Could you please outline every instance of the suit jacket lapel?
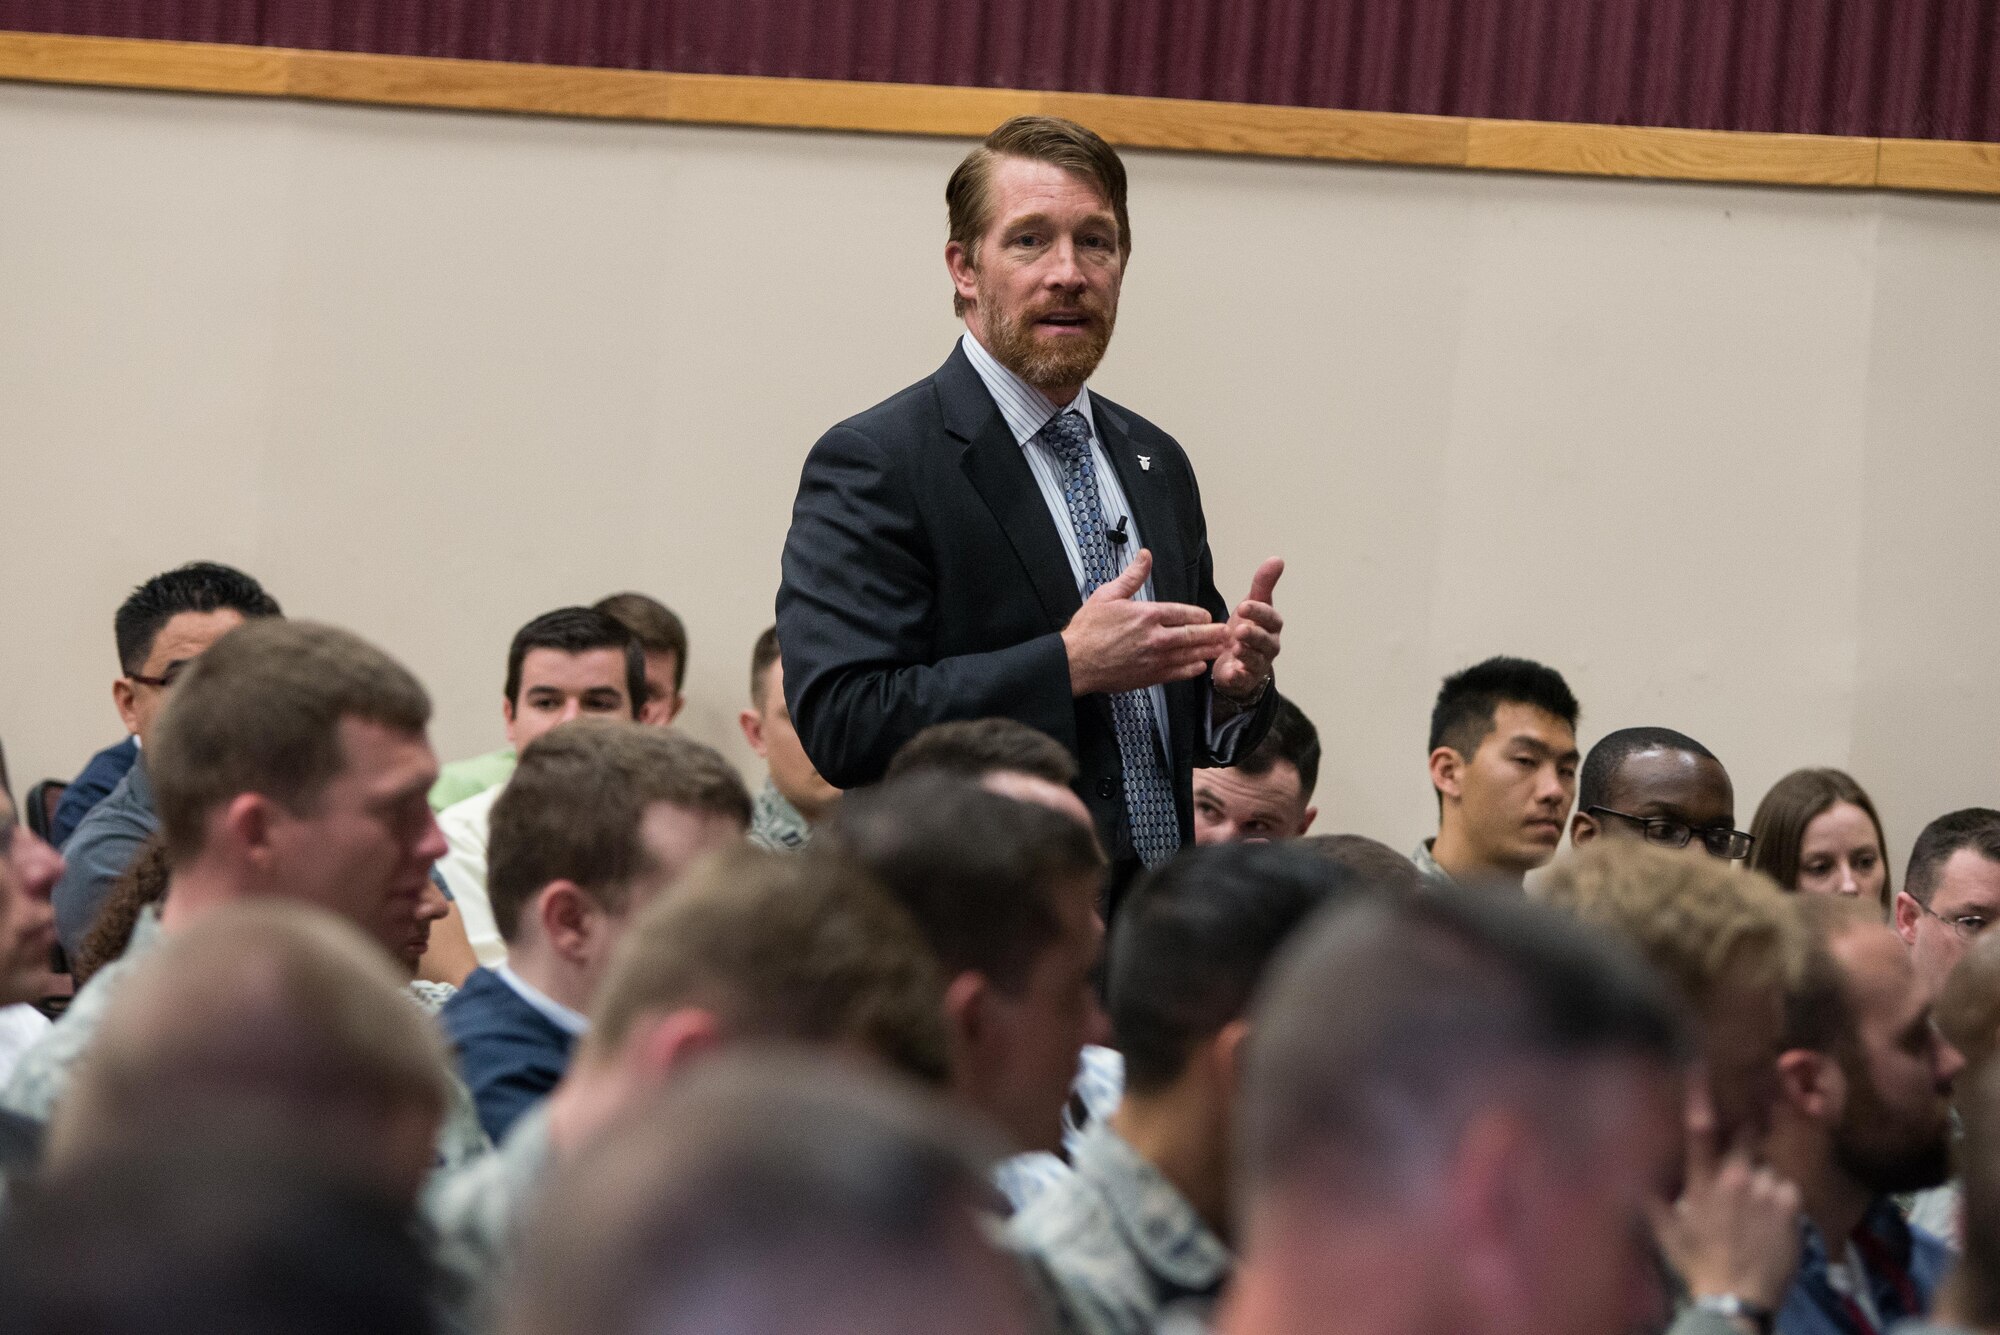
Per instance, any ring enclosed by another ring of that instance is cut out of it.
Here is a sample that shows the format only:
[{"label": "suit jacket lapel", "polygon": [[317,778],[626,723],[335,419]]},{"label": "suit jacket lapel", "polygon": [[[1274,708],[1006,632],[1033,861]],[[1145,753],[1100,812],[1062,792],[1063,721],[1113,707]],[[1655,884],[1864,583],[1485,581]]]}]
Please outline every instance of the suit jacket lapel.
[{"label": "suit jacket lapel", "polygon": [[1054,629],[1064,627],[1080,606],[1074,575],[1046,503],[1025,458],[994,401],[960,347],[956,348],[935,379],[947,431],[966,443],[960,465],[1005,534]]},{"label": "suit jacket lapel", "polygon": [[1185,585],[1188,554],[1181,543],[1175,504],[1166,469],[1140,466],[1124,417],[1103,398],[1092,395],[1093,416],[1099,436],[1134,513],[1138,531],[1154,558],[1153,577],[1155,599],[1165,602],[1193,603],[1193,590]]}]

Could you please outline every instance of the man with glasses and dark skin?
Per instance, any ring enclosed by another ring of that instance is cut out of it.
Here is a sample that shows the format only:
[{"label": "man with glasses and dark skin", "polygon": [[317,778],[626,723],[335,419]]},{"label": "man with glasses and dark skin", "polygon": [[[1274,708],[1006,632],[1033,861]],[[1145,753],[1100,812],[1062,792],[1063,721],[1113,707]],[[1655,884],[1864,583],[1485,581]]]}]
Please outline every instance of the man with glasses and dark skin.
[{"label": "man with glasses and dark skin", "polygon": [[1733,784],[1719,760],[1702,744],[1674,730],[1657,727],[1619,729],[1599,740],[1585,759],[1578,781],[1577,811],[1570,828],[1572,844],[1581,847],[1600,835],[1640,839],[1658,846],[1701,849],[1712,856],[1733,862],[1747,859],[1755,842],[1751,835],[1735,828]]},{"label": "man with glasses and dark skin", "polygon": [[1893,927],[1909,949],[1919,983],[1929,997],[1937,997],[1946,978],[1972,944],[2000,915],[2000,810],[1969,808],[1942,815],[1925,827],[1914,844],[1907,874],[1893,905]]},{"label": "man with glasses and dark skin", "polygon": [[[122,673],[111,688],[115,705],[133,740],[133,761],[99,802],[86,806],[90,776],[118,763],[112,754],[127,744],[98,753],[78,778],[76,804],[68,791],[55,819],[57,842],[64,850],[68,867],[54,894],[58,938],[66,951],[75,952],[109,890],[158,827],[150,784],[141,755],[157,715],[181,672],[221,637],[248,619],[281,616],[280,606],[255,579],[229,566],[195,561],[147,580],[129,595],[114,616],[114,634]],[[75,824],[68,840],[60,838],[66,813]]]}]

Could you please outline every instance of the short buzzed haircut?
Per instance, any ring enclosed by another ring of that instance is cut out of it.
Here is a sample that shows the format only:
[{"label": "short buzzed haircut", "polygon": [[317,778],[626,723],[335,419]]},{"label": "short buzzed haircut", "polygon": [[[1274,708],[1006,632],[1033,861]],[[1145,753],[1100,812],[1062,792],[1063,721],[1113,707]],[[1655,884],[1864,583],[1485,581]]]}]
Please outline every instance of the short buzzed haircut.
[{"label": "short buzzed haircut", "polygon": [[[1119,255],[1129,257],[1133,239],[1127,202],[1127,175],[1120,156],[1101,136],[1081,125],[1062,118],[1026,114],[1004,122],[961,161],[946,186],[948,240],[963,246],[971,263],[977,267],[979,241],[992,223],[995,206],[992,183],[996,165],[1003,158],[1013,157],[1051,164],[1090,184],[1101,195],[1117,221]],[[965,301],[954,295],[954,315],[964,315]]]},{"label": "short buzzed haircut", "polygon": [[1575,729],[1579,715],[1579,704],[1560,673],[1541,664],[1517,657],[1495,656],[1445,678],[1433,706],[1427,753],[1447,746],[1469,760],[1494,729],[1496,712],[1504,704],[1521,704],[1536,708]]},{"label": "short buzzed haircut", "polygon": [[1684,1020],[1663,984],[1630,950],[1554,909],[1525,901],[1441,888],[1421,897],[1340,905],[1308,927],[1281,962],[1254,1013],[1242,1114],[1241,1157],[1252,1194],[1289,1182],[1359,1199],[1383,1200],[1423,1191],[1451,1156],[1467,1125],[1482,1107],[1524,1099],[1533,1101],[1535,1120],[1556,1138],[1581,1137],[1570,1098],[1579,1065],[1619,1057],[1679,1066],[1690,1052]]},{"label": "short buzzed haircut", "polygon": [[612,913],[624,910],[633,881],[655,870],[640,833],[647,811],[657,803],[717,815],[747,829],[752,801],[739,775],[718,752],[673,730],[649,727],[630,721],[584,718],[546,733],[527,747],[490,813],[488,890],[495,921],[504,940],[514,941],[522,910],[543,887],[556,880],[572,881]]},{"label": "short buzzed haircut", "polygon": [[1010,718],[990,718],[937,724],[923,729],[896,751],[884,776],[891,780],[918,770],[931,770],[977,779],[998,772],[1024,773],[1064,787],[1073,785],[1079,772],[1076,759],[1066,747],[1042,731]]},{"label": "short buzzed haircut", "polygon": [[1834,943],[1849,933],[1868,929],[1887,930],[1879,916],[1879,906],[1862,904],[1845,896],[1811,894],[1798,896],[1794,902],[1805,931],[1806,943],[1803,963],[1786,993],[1783,1047],[1817,1052],[1846,1060],[1851,1058],[1859,1041],[1859,1016],[1847,984],[1845,970],[1833,952]]},{"label": "short buzzed haircut", "polygon": [[1127,1088],[1143,1096],[1165,1089],[1180,1077],[1196,1047],[1244,1015],[1270,961],[1306,918],[1325,903],[1366,892],[1344,868],[1287,844],[1241,843],[1188,850],[1144,875],[1125,896],[1115,925],[1108,982],[1108,1010],[1125,1067]]},{"label": "short buzzed haircut", "polygon": [[1636,841],[1603,840],[1592,842],[1552,867],[1541,882],[1543,900],[1627,941],[1698,1010],[1707,1008],[1731,982],[1784,988],[1803,965],[1807,937],[1792,900],[1765,876],[1696,852],[1655,848]]},{"label": "short buzzed haircut", "polygon": [[1904,883],[1906,892],[1921,905],[1930,907],[1943,866],[1958,851],[1969,848],[1988,860],[2000,862],[2000,811],[1974,807],[1950,812],[1931,821],[1919,835],[1913,846]]},{"label": "short buzzed haircut", "polygon": [[708,856],[641,911],[618,945],[592,1013],[588,1049],[614,1053],[643,1015],[697,1006],[712,1012],[732,1039],[856,1048],[917,1079],[940,1084],[949,1076],[941,976],[925,942],[905,913],[860,868],[827,856],[788,857],[744,846]]},{"label": "short buzzed haircut", "polygon": [[1321,759],[1321,745],[1316,728],[1295,703],[1280,694],[1275,701],[1275,709],[1269,729],[1263,739],[1237,762],[1235,767],[1244,773],[1256,777],[1269,773],[1280,760],[1292,765],[1300,779],[1300,801],[1309,801],[1316,787]]},{"label": "short buzzed haircut", "polygon": [[1376,890],[1394,894],[1419,894],[1426,889],[1427,882],[1405,855],[1374,839],[1356,834],[1307,835],[1291,842],[1291,846],[1338,865],[1347,875]]},{"label": "short buzzed haircut", "polygon": [[132,590],[114,616],[114,633],[121,669],[127,676],[141,672],[160,632],[174,616],[186,613],[238,612],[245,620],[281,617],[282,610],[278,602],[254,578],[232,566],[197,560],[158,575]]},{"label": "short buzzed haircut", "polygon": [[503,697],[518,709],[524,659],[531,650],[547,649],[571,656],[602,649],[620,650],[625,660],[625,683],[630,714],[636,719],[645,700],[644,654],[637,636],[616,618],[596,608],[574,606],[555,609],[536,617],[519,629],[510,644]]},{"label": "short buzzed haircut", "polygon": [[1673,729],[1649,726],[1621,729],[1607,734],[1593,745],[1578,772],[1577,810],[1586,811],[1591,807],[1605,804],[1618,772],[1628,760],[1637,755],[1658,751],[1678,752],[1714,760],[1714,754],[1699,742]]},{"label": "short buzzed haircut", "polygon": [[369,1176],[380,1127],[407,1110],[441,1118],[446,1107],[449,1060],[440,1033],[420,1009],[385,953],[347,921],[291,901],[260,900],[220,907],[164,940],[122,982],[54,1115],[46,1151],[54,1167],[125,1147],[166,1140],[187,1127],[236,1128],[254,1136],[278,1127],[296,1148],[363,1177]]},{"label": "short buzzed haircut", "polygon": [[912,916],[949,976],[976,971],[1011,993],[1025,985],[1038,958],[1059,938],[1062,925],[1058,896],[1063,883],[1103,874],[1103,857],[1092,832],[1073,818],[1041,806],[998,796],[968,780],[918,773],[846,796],[814,846],[821,842],[864,865]]},{"label": "short buzzed haircut", "polygon": [[689,645],[688,636],[682,619],[663,603],[643,593],[623,592],[600,599],[593,607],[620,622],[636,639],[644,653],[671,653],[675,656],[674,685],[676,691],[683,689],[688,662]]},{"label": "short buzzed haircut", "polygon": [[310,622],[258,620],[232,630],[191,664],[169,697],[147,747],[146,763],[169,859],[180,866],[202,850],[209,812],[241,793],[257,792],[296,812],[312,811],[329,782],[346,767],[340,724],[350,718],[411,734],[423,734],[431,715],[431,701],[417,679],[397,661],[349,631]]},{"label": "short buzzed haircut", "polygon": [[728,1331],[736,1335],[786,1335],[815,1330],[868,1331],[888,1335],[1025,1325],[1025,1319],[952,1321],[969,1302],[1020,1301],[1020,1288],[980,1280],[1007,1273],[979,1224],[990,1208],[986,1176],[992,1155],[936,1104],[845,1064],[769,1052],[721,1053],[661,1091],[644,1115],[627,1119],[558,1171],[526,1230],[536,1245],[525,1249],[501,1329],[505,1335],[629,1335],[673,1331]]}]

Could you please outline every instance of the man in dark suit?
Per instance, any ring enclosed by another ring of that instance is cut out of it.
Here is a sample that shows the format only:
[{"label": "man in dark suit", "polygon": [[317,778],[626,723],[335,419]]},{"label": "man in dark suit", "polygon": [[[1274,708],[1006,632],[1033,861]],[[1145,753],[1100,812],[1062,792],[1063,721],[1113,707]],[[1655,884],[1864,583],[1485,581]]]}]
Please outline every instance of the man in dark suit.
[{"label": "man in dark suit", "polygon": [[945,255],[967,332],[938,373],[826,433],[806,460],[786,545],[777,618],[788,704],[808,753],[827,780],[844,789],[878,780],[898,747],[927,725],[954,719],[1008,716],[1058,738],[1079,757],[1079,788],[1115,861],[1158,863],[1192,839],[1191,769],[1231,764],[1261,738],[1275,702],[1269,684],[1283,624],[1270,599],[1283,562],[1266,560],[1233,613],[1217,593],[1194,472],[1178,443],[1142,417],[1084,389],[1110,340],[1130,239],[1123,164],[1095,133],[1067,121],[1023,116],[1000,127],[959,166],[946,190],[951,232]]},{"label": "man in dark suit", "polygon": [[527,746],[491,814],[488,887],[495,918],[508,949],[505,963],[475,969],[440,1013],[486,1132],[497,1145],[524,1113],[555,1088],[564,1075],[612,953],[635,913],[701,855],[741,842],[750,817],[751,800],[738,775],[718,753],[673,731],[622,721],[581,719],[548,732]]}]

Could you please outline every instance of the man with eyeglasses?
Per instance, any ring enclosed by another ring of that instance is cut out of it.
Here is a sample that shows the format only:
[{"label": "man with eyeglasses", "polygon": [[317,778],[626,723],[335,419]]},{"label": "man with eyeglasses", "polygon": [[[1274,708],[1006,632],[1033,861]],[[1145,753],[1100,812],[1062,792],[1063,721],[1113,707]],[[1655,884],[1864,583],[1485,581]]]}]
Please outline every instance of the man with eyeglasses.
[{"label": "man with eyeglasses", "polygon": [[57,936],[65,950],[75,953],[109,890],[159,825],[142,755],[146,739],[170,690],[184,668],[245,619],[282,616],[281,607],[253,577],[226,565],[195,561],[146,580],[123,601],[113,620],[121,674],[112,687],[113,700],[131,738],[93,758],[74,787],[83,788],[87,778],[123,746],[133,747],[131,763],[106,796],[79,815],[72,835],[62,844],[67,867],[54,892]]},{"label": "man with eyeglasses", "polygon": [[1936,998],[1946,978],[1976,938],[2000,917],[2000,810],[1968,807],[1939,817],[1926,826],[1914,843],[1906,877],[1892,907],[1895,929],[1909,949],[1913,966],[1926,995]]},{"label": "man with eyeglasses", "polygon": [[1581,847],[1600,835],[1641,839],[1653,845],[1675,848],[1695,847],[1727,862],[1747,859],[1755,842],[1750,834],[1735,829],[1733,784],[1719,760],[1704,745],[1677,731],[1658,726],[1617,730],[1600,739],[1587,755],[1578,779],[1578,808],[1570,829],[1572,844]]}]

